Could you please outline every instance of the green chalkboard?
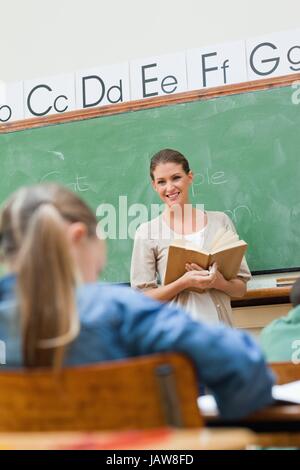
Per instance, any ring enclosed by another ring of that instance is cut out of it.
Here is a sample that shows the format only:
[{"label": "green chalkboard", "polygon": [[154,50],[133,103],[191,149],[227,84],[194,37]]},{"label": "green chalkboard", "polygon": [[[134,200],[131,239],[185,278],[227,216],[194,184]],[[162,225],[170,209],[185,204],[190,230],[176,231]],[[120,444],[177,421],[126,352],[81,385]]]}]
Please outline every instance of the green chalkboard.
[{"label": "green chalkboard", "polygon": [[[299,267],[300,263],[300,106],[292,103],[292,86],[274,88],[135,111],[9,133],[0,134],[0,157],[1,161],[0,194],[1,201],[13,190],[21,185],[42,181],[58,181],[70,186],[91,204],[95,210],[102,203],[111,204],[118,212],[119,196],[128,196],[127,203],[131,211],[127,219],[128,224],[133,223],[139,209],[131,204],[143,203],[148,207],[159,201],[150,184],[148,173],[149,159],[159,149],[168,147],[178,149],[188,157],[195,175],[191,195],[193,203],[204,203],[207,210],[226,211],[232,218],[238,229],[240,236],[250,243],[247,258],[251,269],[255,271]],[[109,240],[109,262],[104,274],[106,280],[123,282],[128,281],[132,244],[132,239]],[[124,211],[123,207],[120,236],[126,238]]]}]

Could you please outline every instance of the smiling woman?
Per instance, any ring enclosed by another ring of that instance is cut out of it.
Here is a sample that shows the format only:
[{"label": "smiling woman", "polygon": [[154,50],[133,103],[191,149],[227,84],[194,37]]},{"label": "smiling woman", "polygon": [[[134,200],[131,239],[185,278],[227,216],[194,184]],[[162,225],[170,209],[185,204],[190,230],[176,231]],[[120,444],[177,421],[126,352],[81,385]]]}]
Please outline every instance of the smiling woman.
[{"label": "smiling woman", "polygon": [[[227,281],[217,269],[209,271],[205,270],[200,266],[194,264],[186,266],[186,273],[175,281],[167,285],[163,285],[169,244],[176,238],[182,238],[190,241],[200,249],[208,249],[217,231],[222,227],[235,231],[233,223],[225,213],[220,212],[204,211],[201,205],[194,207],[189,203],[189,189],[193,181],[193,174],[190,168],[188,160],[178,151],[170,149],[163,149],[152,157],[150,167],[150,174],[153,187],[165,205],[163,213],[149,222],[142,224],[136,232],[131,265],[131,285],[144,291],[146,295],[161,301],[179,302],[194,319],[203,320],[213,325],[221,322],[232,325],[230,297],[242,297],[246,291],[246,284],[250,277],[250,273],[245,258],[241,264],[240,271],[235,279]],[[201,293],[193,291],[196,287]]]}]

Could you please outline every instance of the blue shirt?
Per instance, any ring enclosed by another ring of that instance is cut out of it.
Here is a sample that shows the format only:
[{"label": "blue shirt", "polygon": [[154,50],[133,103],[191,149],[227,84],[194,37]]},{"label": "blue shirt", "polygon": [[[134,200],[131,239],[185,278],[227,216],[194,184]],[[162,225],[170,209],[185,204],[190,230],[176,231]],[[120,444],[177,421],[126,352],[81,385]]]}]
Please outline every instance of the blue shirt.
[{"label": "blue shirt", "polygon": [[[65,365],[75,365],[99,362],[169,351],[184,353],[194,362],[199,381],[209,387],[216,399],[221,414],[224,418],[238,419],[271,402],[271,389],[273,382],[273,375],[266,366],[263,355],[258,347],[248,334],[234,330],[224,326],[210,326],[193,320],[178,307],[160,303],[126,287],[98,283],[82,285],[77,292],[77,304],[81,326],[80,333],[68,349],[65,358]],[[13,275],[0,279],[0,339],[6,343],[6,367],[22,367],[21,341],[17,303],[15,292],[16,279]]]}]

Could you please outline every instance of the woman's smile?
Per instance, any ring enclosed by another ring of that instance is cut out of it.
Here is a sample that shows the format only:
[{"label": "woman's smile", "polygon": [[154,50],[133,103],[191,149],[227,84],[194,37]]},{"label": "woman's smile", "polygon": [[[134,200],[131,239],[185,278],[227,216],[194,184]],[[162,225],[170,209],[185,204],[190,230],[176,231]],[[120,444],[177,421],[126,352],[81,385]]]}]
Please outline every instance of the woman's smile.
[{"label": "woman's smile", "polygon": [[169,200],[169,201],[173,202],[178,200],[180,193],[181,192],[176,191],[178,192],[174,192],[172,193],[166,194],[166,196]]}]

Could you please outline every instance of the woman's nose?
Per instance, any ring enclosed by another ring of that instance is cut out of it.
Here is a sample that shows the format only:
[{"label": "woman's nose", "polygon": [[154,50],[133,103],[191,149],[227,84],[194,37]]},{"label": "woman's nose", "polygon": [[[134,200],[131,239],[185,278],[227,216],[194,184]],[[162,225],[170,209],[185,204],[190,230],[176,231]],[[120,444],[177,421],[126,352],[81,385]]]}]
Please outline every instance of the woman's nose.
[{"label": "woman's nose", "polygon": [[174,186],[172,182],[167,182],[166,187],[166,191],[169,192],[174,188]]}]

